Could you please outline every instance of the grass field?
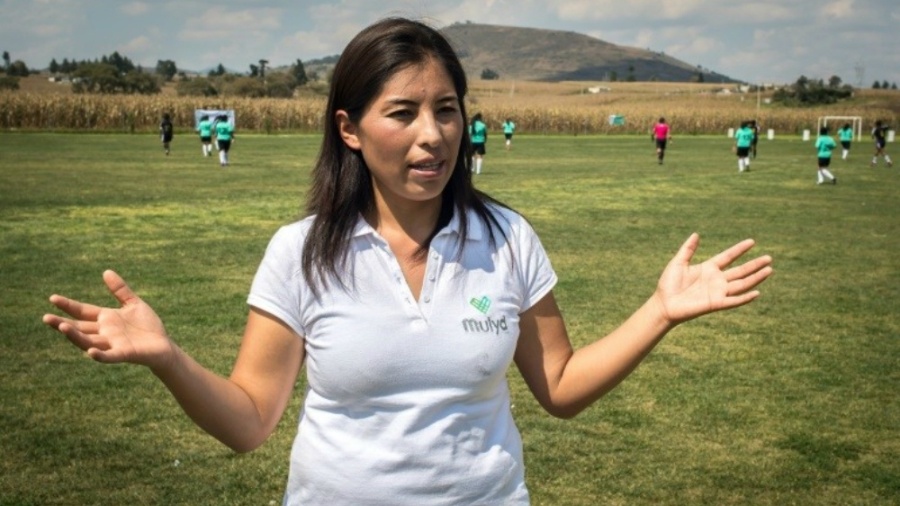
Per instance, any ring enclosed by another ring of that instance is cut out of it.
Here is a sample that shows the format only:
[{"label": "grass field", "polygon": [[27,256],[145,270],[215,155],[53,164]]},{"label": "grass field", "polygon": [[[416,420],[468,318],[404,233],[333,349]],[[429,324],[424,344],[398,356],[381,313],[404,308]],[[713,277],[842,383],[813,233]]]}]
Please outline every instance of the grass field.
[{"label": "grass field", "polygon": [[[517,136],[509,153],[494,139],[477,185],[524,213],[536,227],[561,279],[555,291],[576,346],[585,344],[614,328],[651,293],[664,265],[691,231],[701,233],[700,259],[746,236],[757,239],[756,254],[773,254],[776,272],[753,305],[688,323],[672,332],[636,372],[607,397],[571,421],[553,419],[538,407],[513,368],[510,372],[516,418],[524,438],[529,484],[534,505],[900,504],[900,168],[869,167],[870,143],[857,143],[849,161],[834,160],[838,185],[815,186],[815,157],[810,143],[792,137],[763,142],[750,173],[739,174],[726,137],[679,137],[670,148],[665,166],[656,165],[651,142],[644,136]],[[258,451],[238,456],[194,427],[151,373],[135,366],[105,366],[93,362],[39,321],[53,292],[110,304],[99,274],[114,268],[161,314],[172,337],[199,361],[221,374],[229,373],[246,317],[245,297],[264,248],[277,227],[298,218],[319,136],[239,136],[228,169],[201,155],[194,137],[176,136],[172,156],[164,157],[154,135],[26,134],[0,134],[0,306],[0,505],[147,504],[279,504],[302,394],[302,384],[274,436]]]}]

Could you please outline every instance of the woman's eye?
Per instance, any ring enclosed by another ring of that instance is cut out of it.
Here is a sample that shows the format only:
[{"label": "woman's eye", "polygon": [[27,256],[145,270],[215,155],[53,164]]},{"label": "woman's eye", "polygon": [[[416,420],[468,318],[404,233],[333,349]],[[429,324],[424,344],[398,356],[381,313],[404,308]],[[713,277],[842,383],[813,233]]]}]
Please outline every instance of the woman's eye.
[{"label": "woman's eye", "polygon": [[409,110],[398,110],[390,113],[389,116],[391,117],[400,119],[409,118],[413,116],[413,112]]}]

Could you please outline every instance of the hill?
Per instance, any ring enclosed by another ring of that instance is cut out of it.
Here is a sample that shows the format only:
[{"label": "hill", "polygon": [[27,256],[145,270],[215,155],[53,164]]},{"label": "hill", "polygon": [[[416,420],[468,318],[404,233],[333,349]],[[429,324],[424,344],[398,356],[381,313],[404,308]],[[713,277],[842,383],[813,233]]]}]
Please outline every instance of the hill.
[{"label": "hill", "polygon": [[494,71],[503,79],[547,81],[600,81],[618,80],[686,82],[697,81],[701,74],[703,82],[735,83],[740,81],[706,69],[701,69],[663,53],[614,44],[576,32],[468,23],[457,23],[440,30],[453,43],[470,78],[478,78],[486,68]]}]

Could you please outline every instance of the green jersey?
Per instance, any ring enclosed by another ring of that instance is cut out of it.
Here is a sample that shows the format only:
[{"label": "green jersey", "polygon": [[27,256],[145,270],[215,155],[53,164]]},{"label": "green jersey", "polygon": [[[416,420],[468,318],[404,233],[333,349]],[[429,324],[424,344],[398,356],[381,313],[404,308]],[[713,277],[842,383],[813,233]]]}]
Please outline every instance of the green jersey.
[{"label": "green jersey", "polygon": [[486,124],[480,121],[476,121],[470,126],[469,131],[471,138],[471,142],[477,144],[482,144],[486,142],[487,132],[487,128]]},{"label": "green jersey", "polygon": [[837,145],[833,138],[829,136],[819,136],[816,141],[815,148],[817,151],[818,158],[831,158],[832,151]]},{"label": "green jersey", "polygon": [[208,120],[203,120],[198,123],[197,129],[196,129],[200,136],[206,138],[211,137],[212,133],[212,123]]},{"label": "green jersey", "polygon": [[515,123],[511,121],[508,121],[503,123],[503,128],[504,134],[513,134],[515,130]]},{"label": "green jersey", "polygon": [[842,128],[838,130],[839,138],[843,142],[852,141],[854,136],[852,128]]},{"label": "green jersey", "polygon": [[754,136],[754,132],[750,127],[745,127],[739,129],[735,134],[736,146],[740,148],[747,148],[751,147]]},{"label": "green jersey", "polygon": [[215,127],[216,135],[217,139],[223,141],[230,141],[233,136],[233,127],[226,121],[221,121],[216,123]]}]

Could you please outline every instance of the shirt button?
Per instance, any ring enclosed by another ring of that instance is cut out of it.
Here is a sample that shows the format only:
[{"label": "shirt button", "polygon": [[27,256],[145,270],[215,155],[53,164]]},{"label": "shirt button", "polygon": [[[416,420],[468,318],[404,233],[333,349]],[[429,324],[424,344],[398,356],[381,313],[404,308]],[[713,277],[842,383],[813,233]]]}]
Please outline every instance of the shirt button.
[{"label": "shirt button", "polygon": [[425,302],[428,303],[430,302],[431,298],[428,296],[427,295],[424,299]]}]

